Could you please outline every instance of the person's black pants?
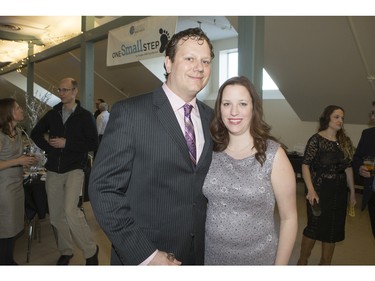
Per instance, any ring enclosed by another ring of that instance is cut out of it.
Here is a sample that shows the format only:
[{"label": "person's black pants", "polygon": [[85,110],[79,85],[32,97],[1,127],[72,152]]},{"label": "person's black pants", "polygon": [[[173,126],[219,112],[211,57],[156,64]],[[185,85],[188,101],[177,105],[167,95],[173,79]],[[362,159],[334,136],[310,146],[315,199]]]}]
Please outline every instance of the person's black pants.
[{"label": "person's black pants", "polygon": [[370,220],[371,224],[372,230],[372,232],[375,239],[375,192],[372,192],[372,195],[368,203],[368,208]]},{"label": "person's black pants", "polygon": [[10,238],[1,238],[0,241],[0,265],[14,265],[15,263],[13,256],[15,245],[16,237],[12,237]]}]

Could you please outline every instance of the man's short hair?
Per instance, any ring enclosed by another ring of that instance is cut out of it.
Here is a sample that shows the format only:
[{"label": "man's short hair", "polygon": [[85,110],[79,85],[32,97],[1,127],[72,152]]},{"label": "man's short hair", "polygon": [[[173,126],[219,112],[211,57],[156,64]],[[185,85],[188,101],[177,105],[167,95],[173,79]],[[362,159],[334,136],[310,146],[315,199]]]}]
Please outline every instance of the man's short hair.
[{"label": "man's short hair", "polygon": [[103,111],[107,111],[108,109],[108,104],[104,102],[103,102],[99,104],[99,109]]}]

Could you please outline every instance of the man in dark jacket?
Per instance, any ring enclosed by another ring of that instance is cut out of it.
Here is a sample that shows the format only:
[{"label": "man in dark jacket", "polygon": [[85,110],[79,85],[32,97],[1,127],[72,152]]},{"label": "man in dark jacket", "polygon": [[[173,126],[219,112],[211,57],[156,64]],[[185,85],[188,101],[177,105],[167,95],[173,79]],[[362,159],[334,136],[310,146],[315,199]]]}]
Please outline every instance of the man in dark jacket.
[{"label": "man in dark jacket", "polygon": [[203,183],[212,159],[212,141],[210,136],[209,125],[213,115],[213,109],[197,99],[196,95],[207,85],[211,71],[211,62],[214,57],[212,43],[200,28],[191,28],[173,35],[166,47],[165,68],[166,82],[160,87],[149,93],[121,101],[112,107],[111,114],[90,174],[89,189],[90,202],[96,218],[112,244],[111,265],[192,265],[204,263],[204,237],[207,201],[202,192]]},{"label": "man in dark jacket", "polygon": [[[68,265],[70,260],[73,256],[73,239],[82,251],[88,265],[98,265],[98,247],[92,238],[91,231],[82,211],[77,207],[84,180],[84,170],[86,166],[89,151],[96,151],[98,146],[98,137],[95,120],[91,112],[81,107],[79,102],[76,98],[78,91],[78,84],[73,78],[63,78],[59,85],[58,91],[61,101],[43,116],[31,133],[31,137],[38,147],[45,151],[47,155],[47,161],[44,167],[47,169],[46,186],[51,224],[57,229],[58,241],[58,248],[61,255],[56,265]],[[49,136],[48,140],[44,137],[47,133]]]},{"label": "man in dark jacket", "polygon": [[[373,235],[375,239],[375,184],[374,175],[369,172],[367,168],[363,164],[363,158],[369,156],[375,157],[375,127],[363,130],[362,134],[354,155],[353,162],[353,170],[356,175],[363,177],[364,189],[363,193],[362,206],[362,211],[367,207],[368,208]],[[375,125],[375,100],[372,103],[372,109],[370,113],[371,119]]]}]

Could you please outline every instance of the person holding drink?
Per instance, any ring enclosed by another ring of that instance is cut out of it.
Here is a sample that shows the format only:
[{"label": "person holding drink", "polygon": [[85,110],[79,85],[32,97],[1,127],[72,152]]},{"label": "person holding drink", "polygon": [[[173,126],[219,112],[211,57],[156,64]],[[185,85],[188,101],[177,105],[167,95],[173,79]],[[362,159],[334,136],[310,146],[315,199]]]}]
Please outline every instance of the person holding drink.
[{"label": "person holding drink", "polygon": [[[354,185],[353,172],[351,165],[354,152],[354,148],[350,139],[346,134],[343,127],[344,123],[344,109],[335,105],[329,105],[324,110],[319,119],[319,127],[318,132],[311,136],[307,143],[304,154],[302,165],[302,172],[306,187],[307,192],[306,196],[307,212],[308,219],[306,228],[304,228],[298,265],[306,265],[312,250],[317,240],[322,242],[322,249],[320,265],[330,265],[333,255],[335,247],[335,243],[345,240],[345,223],[347,211],[348,199],[348,186],[350,193],[350,207],[355,206],[356,202]],[[313,213],[312,206],[315,200],[320,206],[319,216]]]},{"label": "person holding drink", "polygon": [[24,202],[23,177],[23,166],[28,166],[33,165],[37,162],[37,158],[32,155],[23,154],[23,145],[21,129],[17,128],[16,125],[24,119],[23,109],[19,105],[13,98],[5,98],[0,100],[0,265],[17,265],[13,257],[15,245],[16,237],[24,228]]},{"label": "person holding drink", "polygon": [[[363,194],[361,210],[363,211],[367,205],[369,214],[373,236],[375,237],[375,202],[374,169],[375,147],[375,127],[374,127],[363,130],[363,131],[354,155],[353,162],[353,169],[356,175],[363,177],[364,182],[363,183],[364,187]],[[375,100],[372,103],[372,109],[370,112],[370,117],[373,124],[375,124]]]},{"label": "person holding drink", "polygon": [[[79,197],[83,186],[88,156],[89,151],[96,151],[98,146],[98,136],[95,121],[91,112],[81,106],[80,102],[76,98],[78,94],[78,83],[75,79],[67,77],[62,79],[59,84],[58,93],[61,101],[51,109],[40,119],[31,132],[31,138],[37,146],[44,150],[47,154],[46,171],[46,189],[49,207],[49,215],[51,223],[57,230],[59,256],[56,265],[69,265],[75,249],[74,242],[81,249],[87,265],[98,265],[98,255],[99,249],[94,240],[91,231],[84,214],[78,206]],[[48,141],[44,137],[48,133],[50,137]]]}]

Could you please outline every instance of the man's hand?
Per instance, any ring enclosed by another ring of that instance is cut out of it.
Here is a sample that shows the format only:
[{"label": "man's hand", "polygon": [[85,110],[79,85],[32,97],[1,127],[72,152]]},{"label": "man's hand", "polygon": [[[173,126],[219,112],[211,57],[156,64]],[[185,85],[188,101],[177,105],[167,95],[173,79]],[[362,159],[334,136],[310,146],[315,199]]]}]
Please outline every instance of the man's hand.
[{"label": "man's hand", "polygon": [[366,178],[370,178],[371,177],[370,173],[366,167],[367,166],[363,165],[361,166],[360,166],[359,170],[359,174],[364,177]]},{"label": "man's hand", "polygon": [[62,137],[54,137],[56,138],[51,138],[49,139],[49,143],[52,147],[57,148],[63,148],[65,147],[66,139]]},{"label": "man's hand", "polygon": [[181,265],[181,262],[176,259],[170,255],[168,257],[168,253],[162,251],[158,251],[154,258],[150,261],[149,265]]}]

